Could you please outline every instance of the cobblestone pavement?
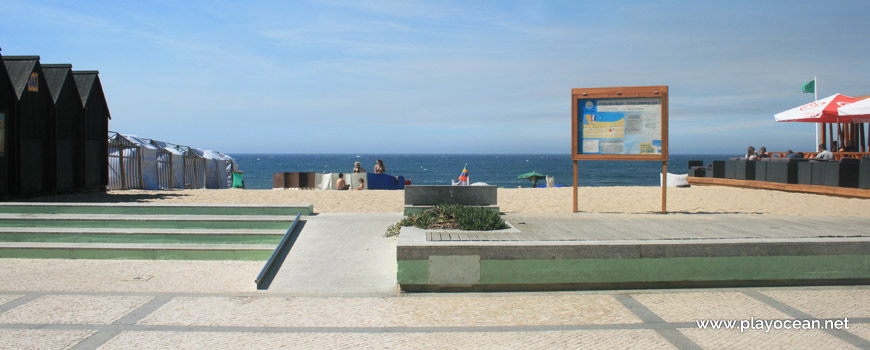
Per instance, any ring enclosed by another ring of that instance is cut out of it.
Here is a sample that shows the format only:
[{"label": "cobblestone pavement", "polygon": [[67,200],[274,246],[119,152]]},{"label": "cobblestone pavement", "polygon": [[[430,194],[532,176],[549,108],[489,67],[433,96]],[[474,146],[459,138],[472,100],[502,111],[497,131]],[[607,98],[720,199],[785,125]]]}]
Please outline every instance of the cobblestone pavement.
[{"label": "cobblestone pavement", "polygon": [[[551,349],[555,348],[676,349],[778,349],[870,349],[870,286],[830,286],[822,287],[583,291],[566,292],[411,294],[376,297],[317,297],[262,293],[173,293],[98,291],[0,291],[0,349],[131,349],[207,348],[213,349],[266,348],[310,349],[315,348],[371,348],[432,349],[455,348]],[[721,319],[747,323],[754,321],[793,320],[848,321],[849,329],[822,329],[800,330],[780,328],[764,329],[700,329],[697,321]]]},{"label": "cobblestone pavement", "polygon": [[[870,349],[870,286],[786,287],[584,291],[521,293],[448,293],[357,296],[317,296],[256,291],[253,280],[262,262],[56,260],[52,259],[0,259],[0,349],[274,349],[350,348],[407,349],[483,348],[490,349],[778,349]],[[735,321],[732,329],[714,329],[711,323],[703,330],[698,321]],[[811,325],[814,320],[820,320],[816,329],[794,329],[794,321]],[[835,327],[840,322],[839,329],[818,329],[828,322]]]}]

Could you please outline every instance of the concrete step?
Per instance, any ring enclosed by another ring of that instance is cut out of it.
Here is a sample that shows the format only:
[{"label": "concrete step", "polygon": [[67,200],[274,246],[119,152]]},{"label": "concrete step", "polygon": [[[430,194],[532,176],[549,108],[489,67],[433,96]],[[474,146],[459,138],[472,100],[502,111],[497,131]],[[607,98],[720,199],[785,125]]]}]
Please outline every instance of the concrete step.
[{"label": "concrete step", "polygon": [[54,242],[0,242],[0,258],[46,258],[69,259],[143,259],[188,260],[267,260],[275,248],[275,244],[152,244],[140,243],[136,244],[124,243],[76,243]]},{"label": "concrete step", "polygon": [[158,229],[287,229],[296,216],[250,215],[217,216],[213,215],[118,215],[96,214],[0,214],[0,227],[58,227],[73,228],[96,227]]},{"label": "concrete step", "polygon": [[66,203],[22,202],[5,202],[0,204],[0,213],[65,214],[120,214],[143,215],[279,215],[294,216],[300,213],[307,215],[313,214],[313,205],[307,204],[263,205],[221,204],[175,204],[153,203]]},{"label": "concrete step", "polygon": [[183,229],[154,229],[132,228],[76,228],[54,227],[0,227],[0,242],[59,242],[82,243],[168,243],[179,244],[183,243],[204,244],[277,244],[284,235],[285,230],[262,230],[240,229],[225,230]]},{"label": "concrete step", "polygon": [[184,234],[195,235],[199,234],[214,235],[219,235],[223,234],[232,235],[238,234],[259,235],[283,235],[286,230],[268,229],[229,229],[217,230],[195,229],[162,229],[140,228],[74,228],[52,227],[0,227],[0,233],[63,233],[67,234],[78,233],[128,234]]}]

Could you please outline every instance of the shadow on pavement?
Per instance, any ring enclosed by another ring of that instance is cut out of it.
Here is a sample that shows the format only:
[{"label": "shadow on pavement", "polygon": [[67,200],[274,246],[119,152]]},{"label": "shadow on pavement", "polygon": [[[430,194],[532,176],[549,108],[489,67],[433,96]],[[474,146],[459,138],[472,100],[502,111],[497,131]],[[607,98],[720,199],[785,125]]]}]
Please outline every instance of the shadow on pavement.
[{"label": "shadow on pavement", "polygon": [[265,272],[262,278],[257,284],[257,290],[268,290],[272,282],[280,269],[293,246],[304,228],[306,221],[300,220],[293,232],[291,232],[286,244],[277,254],[271,268]]}]

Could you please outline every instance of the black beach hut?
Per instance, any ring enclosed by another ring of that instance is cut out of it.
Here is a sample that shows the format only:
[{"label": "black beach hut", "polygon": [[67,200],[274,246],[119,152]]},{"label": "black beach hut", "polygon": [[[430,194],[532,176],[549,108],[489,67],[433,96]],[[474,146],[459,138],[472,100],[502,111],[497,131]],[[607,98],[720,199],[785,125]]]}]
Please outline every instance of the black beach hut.
[{"label": "black beach hut", "polygon": [[54,104],[55,136],[55,150],[54,154],[55,174],[55,190],[60,191],[67,191],[84,187],[83,150],[84,145],[82,115],[82,101],[72,73],[72,64],[43,64],[42,67]]},{"label": "black beach hut", "polygon": [[[10,141],[8,125],[8,119],[14,112],[15,107],[17,103],[17,99],[13,91],[11,82],[6,70],[5,64],[0,64],[0,199],[5,199],[8,194],[8,190],[7,186],[8,182],[8,161],[9,155],[7,146]],[[0,55],[0,62],[2,62],[2,55]]]},{"label": "black beach hut", "polygon": [[39,56],[4,56],[3,61],[10,79],[16,103],[11,114],[7,116],[7,168],[8,194],[13,196],[20,195],[37,195],[49,192],[54,188],[53,139],[54,128],[53,113],[53,102],[39,60]]},{"label": "black beach hut", "polygon": [[84,188],[103,190],[107,188],[109,182],[108,175],[108,151],[107,147],[108,129],[108,122],[111,118],[106,100],[97,71],[72,71],[84,109],[82,114],[84,146]]}]

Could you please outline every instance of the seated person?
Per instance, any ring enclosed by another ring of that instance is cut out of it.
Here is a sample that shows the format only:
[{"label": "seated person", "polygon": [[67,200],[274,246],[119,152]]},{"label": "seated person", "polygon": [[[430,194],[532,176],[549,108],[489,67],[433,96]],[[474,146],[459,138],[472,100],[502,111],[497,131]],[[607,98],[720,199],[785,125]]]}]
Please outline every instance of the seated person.
[{"label": "seated person", "polygon": [[855,146],[854,142],[851,141],[846,144],[848,145],[839,151],[843,152],[858,152],[858,148]]},{"label": "seated person", "polygon": [[364,179],[360,178],[359,179],[359,185],[353,189],[356,190],[363,190],[365,187],[365,183]]},{"label": "seated person", "polygon": [[754,147],[753,146],[749,146],[746,153],[745,158],[748,160],[757,160],[757,154]]},{"label": "seated person", "polygon": [[365,170],[361,167],[361,163],[357,161],[358,162],[355,162],[353,170],[353,173],[365,173]]},{"label": "seated person", "polygon": [[771,157],[770,153],[767,152],[766,147],[762,146],[757,154],[757,157],[760,158],[769,158]]},{"label": "seated person", "polygon": [[785,158],[802,158],[799,154],[795,153],[794,154],[792,150],[787,150],[787,152],[785,156]]},{"label": "seated person", "polygon": [[339,173],[338,175],[338,179],[336,181],[335,186],[337,190],[348,190],[349,188],[349,184],[348,186],[343,178],[343,173]]},{"label": "seated person", "polygon": [[824,144],[820,144],[818,147],[819,151],[820,152],[816,154],[814,158],[816,159],[827,160],[833,160],[834,157],[832,152],[826,150]]}]

